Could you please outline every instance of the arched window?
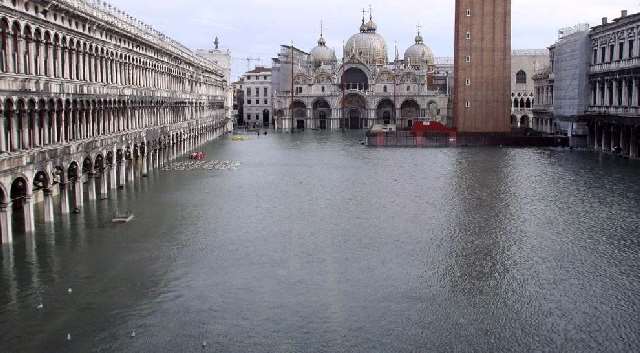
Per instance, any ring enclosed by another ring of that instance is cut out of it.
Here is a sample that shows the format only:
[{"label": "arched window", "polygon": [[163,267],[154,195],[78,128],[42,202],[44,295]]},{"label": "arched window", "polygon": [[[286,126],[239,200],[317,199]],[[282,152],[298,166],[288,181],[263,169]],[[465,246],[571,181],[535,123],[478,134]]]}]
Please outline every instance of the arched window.
[{"label": "arched window", "polygon": [[522,70],[521,70],[517,72],[516,77],[516,83],[519,84],[526,84],[527,82],[527,74]]}]

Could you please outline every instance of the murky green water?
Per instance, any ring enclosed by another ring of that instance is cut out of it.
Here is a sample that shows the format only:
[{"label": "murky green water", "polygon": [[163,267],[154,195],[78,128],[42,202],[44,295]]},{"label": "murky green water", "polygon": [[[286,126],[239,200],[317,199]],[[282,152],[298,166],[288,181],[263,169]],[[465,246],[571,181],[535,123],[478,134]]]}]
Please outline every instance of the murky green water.
[{"label": "murky green water", "polygon": [[[0,275],[0,352],[574,352],[639,352],[640,346],[640,164],[590,153],[531,149],[369,149],[358,144],[359,136],[310,132],[296,135],[276,134],[245,142],[217,141],[205,147],[210,159],[242,161],[240,169],[233,171],[158,172],[117,194],[117,199],[85,205],[85,213],[58,220],[54,229],[40,228],[32,239],[17,234],[14,245],[2,248]],[[110,221],[115,205],[135,211],[135,222],[115,227]]]}]

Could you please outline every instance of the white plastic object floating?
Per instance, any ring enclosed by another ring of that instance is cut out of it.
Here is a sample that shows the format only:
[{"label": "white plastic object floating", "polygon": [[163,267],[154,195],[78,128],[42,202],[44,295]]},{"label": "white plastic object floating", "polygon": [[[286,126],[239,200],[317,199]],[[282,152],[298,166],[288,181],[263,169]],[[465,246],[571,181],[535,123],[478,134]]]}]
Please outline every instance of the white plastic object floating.
[{"label": "white plastic object floating", "polygon": [[202,342],[202,346],[203,348],[207,347],[207,342],[205,341]]},{"label": "white plastic object floating", "polygon": [[67,292],[69,293],[67,294],[71,294],[73,292],[72,288],[68,288]]},{"label": "white plastic object floating", "polygon": [[67,333],[66,339],[67,341],[71,341],[71,334],[69,333]]},{"label": "white plastic object floating", "polygon": [[131,333],[130,337],[136,337],[136,332],[134,329]]},{"label": "white plastic object floating", "polygon": [[43,309],[43,307],[44,307],[42,303],[41,303],[37,305],[36,309],[39,310]]}]

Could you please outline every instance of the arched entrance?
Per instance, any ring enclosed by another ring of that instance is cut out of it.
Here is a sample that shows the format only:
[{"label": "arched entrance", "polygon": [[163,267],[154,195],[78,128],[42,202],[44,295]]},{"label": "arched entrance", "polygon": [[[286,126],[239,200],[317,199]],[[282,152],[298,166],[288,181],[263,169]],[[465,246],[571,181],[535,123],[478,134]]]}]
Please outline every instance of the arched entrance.
[{"label": "arched entrance", "polygon": [[420,107],[418,103],[414,100],[410,99],[403,102],[401,106],[401,118],[406,121],[406,127],[410,128],[413,126],[413,122],[419,117]]},{"label": "arched entrance", "polygon": [[383,124],[387,125],[392,124],[395,120],[395,106],[393,102],[389,99],[382,99],[378,104],[376,111],[376,124]]},{"label": "arched entrance", "polygon": [[270,125],[270,114],[269,110],[265,109],[262,113],[262,123],[263,127],[269,127]]},{"label": "arched entrance", "polygon": [[33,222],[32,195],[30,195],[28,181],[23,177],[18,177],[13,182],[11,186],[10,195],[12,210],[12,221],[15,230],[23,233],[33,231]]},{"label": "arched entrance", "polygon": [[291,109],[293,114],[293,117],[295,121],[295,127],[298,129],[304,129],[305,127],[305,121],[307,117],[307,108],[305,104],[303,102],[299,101],[295,101],[292,105]]},{"label": "arched entrance", "polygon": [[318,99],[313,105],[313,117],[317,122],[316,126],[323,130],[328,128],[328,120],[331,115],[331,108],[328,102],[323,99]]},{"label": "arched entrance", "polygon": [[520,127],[523,128],[528,128],[529,126],[529,120],[528,116],[525,115],[520,118]]},{"label": "arched entrance", "polygon": [[342,127],[348,129],[360,129],[366,126],[368,124],[366,123],[367,111],[366,100],[361,95],[357,94],[348,94],[343,100],[343,108],[344,116],[342,124]]}]

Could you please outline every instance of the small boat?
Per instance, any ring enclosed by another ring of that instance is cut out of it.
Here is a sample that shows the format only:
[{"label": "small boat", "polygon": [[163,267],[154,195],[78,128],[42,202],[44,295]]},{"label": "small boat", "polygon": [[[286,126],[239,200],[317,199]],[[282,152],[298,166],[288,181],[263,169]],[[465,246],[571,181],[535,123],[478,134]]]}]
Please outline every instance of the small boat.
[{"label": "small boat", "polygon": [[117,214],[115,215],[112,220],[112,223],[128,223],[133,220],[134,216],[133,213],[129,212],[125,213],[127,214],[121,214],[123,215]]}]

